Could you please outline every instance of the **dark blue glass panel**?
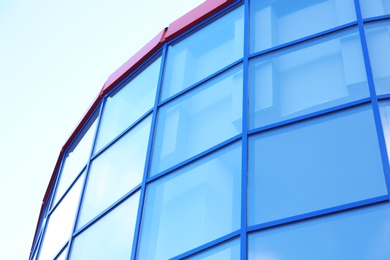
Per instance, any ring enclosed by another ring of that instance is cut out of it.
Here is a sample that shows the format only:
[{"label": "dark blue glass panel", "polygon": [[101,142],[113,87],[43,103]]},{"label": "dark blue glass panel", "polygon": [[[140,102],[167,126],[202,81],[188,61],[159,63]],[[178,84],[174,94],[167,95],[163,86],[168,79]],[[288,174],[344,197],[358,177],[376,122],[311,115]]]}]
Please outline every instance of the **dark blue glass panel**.
[{"label": "dark blue glass panel", "polygon": [[251,137],[249,143],[249,156],[248,219],[249,225],[259,224],[327,208],[381,196],[388,194],[387,193],[374,120],[372,111],[369,106],[362,106],[309,120],[265,132]]},{"label": "dark blue glass panel", "polygon": [[388,244],[390,240],[390,205],[386,203],[387,204],[368,207],[343,213],[315,219],[294,224],[266,230],[250,234],[248,240],[248,259],[313,259],[324,260],[333,259],[386,260],[390,259],[390,248]]},{"label": "dark blue glass panel", "polygon": [[155,181],[148,185],[144,209],[144,216],[142,221],[141,234],[138,255],[138,259],[167,259],[183,253],[228,234],[240,228],[241,202],[241,143],[235,143]]},{"label": "dark blue glass panel", "polygon": [[169,46],[165,68],[161,98],[163,100],[175,94],[239,59],[243,56],[244,25],[243,10],[242,7],[235,10],[202,28],[186,38]]},{"label": "dark blue glass panel", "polygon": [[277,52],[254,59],[250,63],[250,128],[258,127],[310,113],[320,110],[363,98],[368,97],[369,93],[359,35],[355,30],[348,30],[341,33],[326,37]]},{"label": "dark blue glass panel", "polygon": [[284,0],[260,1],[251,1],[250,10],[251,23],[250,26],[251,30],[250,37],[251,35],[250,46],[251,52],[259,51],[304,37],[345,24],[356,20],[355,9],[353,0],[300,0],[298,1]]}]

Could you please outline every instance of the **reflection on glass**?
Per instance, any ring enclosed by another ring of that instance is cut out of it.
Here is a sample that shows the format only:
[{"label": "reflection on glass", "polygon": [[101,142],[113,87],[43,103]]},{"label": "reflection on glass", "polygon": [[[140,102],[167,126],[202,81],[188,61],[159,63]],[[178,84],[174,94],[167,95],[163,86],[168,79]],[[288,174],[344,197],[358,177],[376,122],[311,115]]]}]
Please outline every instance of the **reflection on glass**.
[{"label": "reflection on glass", "polygon": [[379,16],[387,14],[390,14],[390,1],[388,0],[360,0],[360,5],[363,18],[365,18]]},{"label": "reflection on glass", "polygon": [[372,69],[376,92],[378,94],[386,94],[390,93],[390,66],[388,66],[388,62],[390,59],[390,22],[387,21],[378,23],[370,24],[366,26],[366,33],[367,45],[369,53],[370,62]]},{"label": "reflection on glass", "polygon": [[64,166],[63,166],[53,206],[55,205],[69,187],[70,185],[75,179],[82,169],[87,163],[89,159],[92,147],[92,143],[94,138],[97,121],[96,119],[93,124],[89,128],[83,136],[82,136],[80,141],[76,142],[77,144],[73,145],[74,149],[69,152],[65,160]]},{"label": "reflection on glass", "polygon": [[161,58],[159,58],[140,73],[123,84],[124,86],[107,97],[103,113],[96,145],[95,151],[99,151],[105,145],[112,140],[153,107],[155,99],[158,80],[160,70]]},{"label": "reflection on glass", "polygon": [[179,42],[173,44],[168,47],[168,54],[165,69],[161,99],[163,100],[173,95],[195,83],[239,59],[243,56],[243,27],[244,23],[243,14],[243,8],[241,7],[215,21]]},{"label": "reflection on glass", "polygon": [[346,110],[323,117],[317,118],[263,133],[250,138],[249,149],[248,225],[263,223],[327,208],[381,196],[387,193],[373,114],[372,110],[364,106],[349,110]]},{"label": "reflection on glass", "polygon": [[95,260],[120,259],[130,259],[134,234],[136,220],[139,200],[139,192],[137,192],[128,199],[89,228],[80,235],[77,236],[72,247],[71,258],[73,260],[79,260],[91,259]]},{"label": "reflection on glass", "polygon": [[119,140],[115,144],[93,161],[88,178],[85,194],[83,200],[80,217],[77,226],[81,227],[113,203],[132,189],[142,181],[151,123],[151,116],[149,116]]},{"label": "reflection on glass", "polygon": [[345,0],[341,1],[333,0],[308,0],[302,1],[280,0],[275,0],[271,1],[251,1],[250,9],[251,25],[251,38],[250,40],[251,52],[259,51],[288,42],[351,22],[356,20],[354,0]]},{"label": "reflection on glass", "polygon": [[166,259],[170,258],[218,238],[240,228],[241,204],[240,200],[241,186],[241,143],[236,143],[228,147],[178,170],[150,184],[147,189],[138,255],[138,259]]},{"label": "reflection on glass", "polygon": [[387,101],[381,101],[380,104],[380,112],[382,123],[383,131],[384,133],[387,150],[388,156],[390,155],[390,100],[385,100]]},{"label": "reflection on glass", "polygon": [[250,124],[252,128],[262,126],[309,113],[362,98],[367,97],[369,94],[363,58],[358,34],[349,30],[340,34],[303,44],[252,60],[250,64]]},{"label": "reflection on glass", "polygon": [[175,100],[165,105],[160,109],[154,145],[152,165],[150,174],[153,175],[168,168],[240,133],[241,133],[242,101],[242,66],[238,66],[230,70],[218,77],[213,79]]},{"label": "reflection on glass", "polygon": [[45,234],[39,258],[41,260],[52,260],[69,239],[71,235],[73,227],[76,212],[78,204],[83,181],[83,176],[80,177],[68,193],[55,210],[51,215],[48,224]]},{"label": "reflection on glass", "polygon": [[219,246],[214,247],[206,251],[184,259],[193,260],[222,260],[220,259],[227,260],[236,260],[240,259],[240,241],[241,240],[237,239],[225,243]]},{"label": "reflection on glass", "polygon": [[338,214],[299,223],[266,230],[255,233],[249,235],[248,244],[248,259],[317,259],[321,260],[330,259],[334,259],[385,260],[390,259],[390,248],[387,243],[390,239],[390,205],[387,203],[381,205],[373,206]]}]

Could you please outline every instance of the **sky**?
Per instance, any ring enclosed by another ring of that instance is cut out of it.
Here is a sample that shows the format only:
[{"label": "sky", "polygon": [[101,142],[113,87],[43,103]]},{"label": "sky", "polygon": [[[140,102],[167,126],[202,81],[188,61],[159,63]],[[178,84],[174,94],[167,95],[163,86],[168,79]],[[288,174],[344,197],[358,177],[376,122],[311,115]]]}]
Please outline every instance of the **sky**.
[{"label": "sky", "polygon": [[61,148],[97,95],[110,74],[111,74],[155,36],[172,22],[205,0],[54,0],[0,0],[0,189],[0,259],[28,259],[42,200]]}]

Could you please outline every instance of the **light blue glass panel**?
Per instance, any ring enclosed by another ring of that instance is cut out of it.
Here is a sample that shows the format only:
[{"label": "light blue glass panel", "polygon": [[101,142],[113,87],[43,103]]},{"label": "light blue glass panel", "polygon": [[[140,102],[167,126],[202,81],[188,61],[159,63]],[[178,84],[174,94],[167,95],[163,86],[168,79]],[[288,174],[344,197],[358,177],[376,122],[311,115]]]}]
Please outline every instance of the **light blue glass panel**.
[{"label": "light blue glass panel", "polygon": [[367,45],[369,54],[370,62],[372,69],[376,92],[378,94],[386,94],[390,93],[390,66],[387,64],[390,59],[390,21],[385,22],[375,23],[366,25],[366,33]]},{"label": "light blue glass panel", "polygon": [[389,14],[390,14],[390,1],[388,0],[360,0],[360,5],[363,18],[373,17],[378,16]]},{"label": "light blue glass panel", "polygon": [[244,28],[243,7],[240,7],[197,31],[180,42],[176,42],[168,47],[168,53],[165,68],[161,98],[163,100],[190,86],[235,61],[243,57],[243,50]]},{"label": "light blue glass panel", "polygon": [[380,101],[380,112],[382,123],[383,131],[384,133],[387,150],[388,156],[390,155],[390,100]]},{"label": "light blue glass panel", "polygon": [[374,120],[372,111],[367,105],[349,110],[345,110],[325,116],[305,121],[252,136],[249,143],[249,152],[248,221],[250,225],[268,222],[314,211],[381,196],[387,193]]},{"label": "light blue glass panel", "polygon": [[390,259],[390,247],[387,245],[390,240],[390,208],[388,203],[384,204],[360,209],[302,222],[295,224],[283,226],[279,228],[270,229],[250,234],[248,240],[248,259],[252,260],[263,259],[310,259],[327,260],[331,259],[338,260],[352,259],[367,260],[385,260]]},{"label": "light blue glass panel", "polygon": [[92,143],[94,138],[97,122],[97,120],[94,120],[93,124],[87,129],[81,137],[76,139],[76,144],[73,144],[68,153],[62,168],[61,174],[54,202],[51,206],[54,206],[62,196],[67,189],[88,162],[92,148]]},{"label": "light blue glass panel", "polygon": [[122,132],[154,106],[155,99],[161,63],[161,58],[159,58],[149,65],[142,71],[125,82],[121,88],[107,97],[103,113],[96,145],[95,151],[98,151]]},{"label": "light blue glass panel", "polygon": [[150,174],[153,175],[166,169],[205,150],[238,134],[241,133],[242,115],[242,87],[243,81],[241,65],[230,70],[218,77],[213,79],[175,100],[161,107],[158,114],[157,130],[154,145],[152,165]]},{"label": "light blue glass panel", "polygon": [[355,30],[348,30],[341,33],[286,49],[282,51],[259,57],[250,62],[250,128],[259,127],[313,112],[369,96],[369,93],[359,35]]},{"label": "light blue glass panel", "polygon": [[48,224],[47,228],[45,232],[44,238],[41,250],[39,257],[40,260],[52,260],[69,239],[72,233],[74,224],[76,211],[78,206],[80,194],[82,186],[83,180],[83,176],[80,177],[55,210],[51,215]]},{"label": "light blue glass panel", "polygon": [[251,30],[250,35],[250,46],[251,52],[259,51],[304,37],[345,24],[356,20],[354,0],[302,0],[298,1],[284,0],[263,1],[251,1],[250,17],[251,17],[250,26]]},{"label": "light blue glass panel", "polygon": [[138,259],[167,259],[180,254],[232,232],[240,228],[241,202],[241,143],[236,143],[226,148],[199,160],[168,175],[150,184],[147,189],[138,255]]},{"label": "light blue glass panel", "polygon": [[124,195],[136,186],[141,183],[144,169],[150,129],[151,121],[151,116],[149,116],[138,125],[120,139],[111,147],[92,162],[85,193],[83,200],[80,217],[77,226],[81,227]]},{"label": "light blue glass panel", "polygon": [[225,243],[219,246],[213,247],[213,248],[206,251],[184,259],[195,260],[239,260],[240,258],[240,241],[241,240],[237,239]]},{"label": "light blue glass panel", "polygon": [[77,236],[72,247],[70,260],[82,260],[91,259],[95,260],[120,259],[130,259],[134,234],[140,194],[137,192],[128,199],[89,228],[81,234]]}]

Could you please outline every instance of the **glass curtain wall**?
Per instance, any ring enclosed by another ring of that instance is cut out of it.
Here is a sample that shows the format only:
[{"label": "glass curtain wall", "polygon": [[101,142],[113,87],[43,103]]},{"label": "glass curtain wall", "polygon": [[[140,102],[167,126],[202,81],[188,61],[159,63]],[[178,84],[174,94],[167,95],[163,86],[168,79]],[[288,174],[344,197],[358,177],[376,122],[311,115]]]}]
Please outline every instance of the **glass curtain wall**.
[{"label": "glass curtain wall", "polygon": [[167,43],[110,92],[65,153],[55,184],[39,224],[30,259],[324,259],[389,259],[390,221],[389,187],[390,179],[388,152],[390,145],[390,70],[386,63],[390,58],[390,1],[378,0],[306,0],[300,1],[278,0],[246,0],[237,2]]}]

